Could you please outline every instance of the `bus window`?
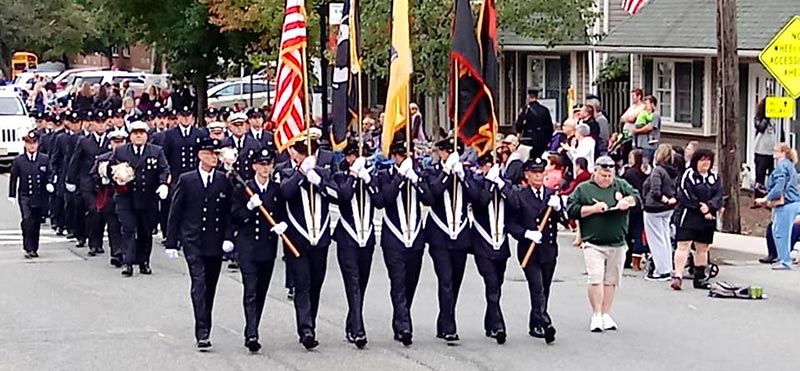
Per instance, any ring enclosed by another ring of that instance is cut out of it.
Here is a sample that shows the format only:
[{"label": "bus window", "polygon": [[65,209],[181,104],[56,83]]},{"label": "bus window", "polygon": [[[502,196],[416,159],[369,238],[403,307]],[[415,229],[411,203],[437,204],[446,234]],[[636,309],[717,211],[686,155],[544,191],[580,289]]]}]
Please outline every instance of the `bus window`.
[{"label": "bus window", "polygon": [[18,74],[26,71],[27,70],[33,70],[38,68],[38,58],[35,53],[25,52],[15,52],[12,57],[12,66],[11,75],[12,79]]}]

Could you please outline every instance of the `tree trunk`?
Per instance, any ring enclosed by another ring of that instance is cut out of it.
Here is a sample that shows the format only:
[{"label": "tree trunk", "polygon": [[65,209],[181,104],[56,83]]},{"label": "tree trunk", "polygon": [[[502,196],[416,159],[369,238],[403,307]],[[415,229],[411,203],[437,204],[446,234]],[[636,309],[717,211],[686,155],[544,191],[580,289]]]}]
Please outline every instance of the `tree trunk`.
[{"label": "tree trunk", "polygon": [[11,57],[9,48],[0,40],[0,70],[5,78],[10,80],[10,67],[9,69],[10,57]]},{"label": "tree trunk", "polygon": [[113,68],[114,67],[114,63],[112,49],[111,47],[107,47],[104,53],[105,58],[106,57],[108,64],[109,68]]},{"label": "tree trunk", "polygon": [[196,122],[197,126],[204,126],[205,121],[204,116],[205,110],[208,104],[208,99],[207,95],[208,83],[204,69],[194,74],[192,81],[196,97]]},{"label": "tree trunk", "polygon": [[155,43],[153,46],[153,54],[152,73],[155,74],[161,74],[163,69],[162,67],[163,63],[163,58],[162,54],[158,52],[155,47]]},{"label": "tree trunk", "polygon": [[719,100],[716,115],[719,125],[719,134],[717,138],[717,155],[719,166],[720,180],[728,197],[722,219],[722,231],[729,233],[740,233],[741,229],[739,197],[740,187],[740,170],[739,131],[738,110],[740,106],[738,86],[739,82],[739,67],[737,51],[738,41],[736,23],[736,0],[717,0],[717,29],[718,71],[716,81]]}]

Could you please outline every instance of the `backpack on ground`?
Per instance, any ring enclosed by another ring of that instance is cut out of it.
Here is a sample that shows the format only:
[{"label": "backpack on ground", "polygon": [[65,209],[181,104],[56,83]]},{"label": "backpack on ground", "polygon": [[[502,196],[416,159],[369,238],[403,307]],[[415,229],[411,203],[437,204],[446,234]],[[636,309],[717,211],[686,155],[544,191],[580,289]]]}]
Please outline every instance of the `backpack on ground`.
[{"label": "backpack on ground", "polygon": [[761,287],[751,286],[742,286],[726,281],[712,283],[708,296],[715,298],[732,298],[758,300],[766,298]]}]

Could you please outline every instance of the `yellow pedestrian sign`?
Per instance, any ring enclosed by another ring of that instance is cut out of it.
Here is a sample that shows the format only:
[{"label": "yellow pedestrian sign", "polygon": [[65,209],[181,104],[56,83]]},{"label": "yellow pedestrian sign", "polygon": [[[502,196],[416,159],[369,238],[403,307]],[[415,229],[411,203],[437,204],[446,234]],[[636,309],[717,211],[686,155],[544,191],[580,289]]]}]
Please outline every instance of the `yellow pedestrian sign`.
[{"label": "yellow pedestrian sign", "polygon": [[800,96],[800,16],[794,16],[775,36],[767,46],[759,55],[759,59],[766,68],[784,88],[789,96],[796,99]]},{"label": "yellow pedestrian sign", "polygon": [[766,116],[769,118],[790,118],[794,116],[795,110],[795,99],[787,97],[767,97],[766,102]]}]

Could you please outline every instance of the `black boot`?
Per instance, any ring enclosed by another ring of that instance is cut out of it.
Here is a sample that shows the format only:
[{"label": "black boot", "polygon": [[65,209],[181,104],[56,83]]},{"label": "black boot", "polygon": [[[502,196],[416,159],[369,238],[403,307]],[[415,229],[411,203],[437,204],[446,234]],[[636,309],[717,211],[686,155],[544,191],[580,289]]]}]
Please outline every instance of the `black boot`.
[{"label": "black boot", "polygon": [[121,273],[122,276],[127,277],[131,277],[133,274],[133,266],[130,264],[126,264],[125,267]]},{"label": "black boot", "polygon": [[693,285],[695,289],[701,289],[708,290],[710,287],[710,285],[706,278],[706,266],[694,266]]}]

